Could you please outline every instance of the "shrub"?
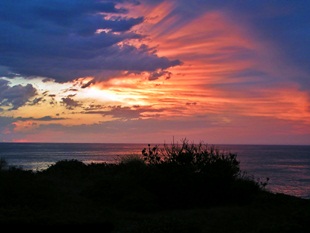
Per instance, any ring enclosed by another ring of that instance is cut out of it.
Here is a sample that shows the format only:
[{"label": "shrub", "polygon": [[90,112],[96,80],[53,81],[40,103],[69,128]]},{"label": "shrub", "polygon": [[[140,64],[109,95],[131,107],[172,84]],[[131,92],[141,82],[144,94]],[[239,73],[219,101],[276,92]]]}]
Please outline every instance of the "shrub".
[{"label": "shrub", "polygon": [[71,171],[76,171],[85,170],[87,166],[82,162],[78,160],[74,159],[70,160],[64,160],[58,161],[54,164],[49,167],[46,171],[49,172],[62,172],[67,173]]},{"label": "shrub", "polygon": [[142,164],[143,166],[145,165],[144,161],[140,156],[133,154],[134,155],[129,155],[122,157],[121,156],[120,163],[121,164],[137,164],[138,166]]},{"label": "shrub", "polygon": [[224,176],[234,178],[238,176],[240,171],[239,162],[236,154],[222,152],[218,149],[213,146],[210,146],[206,144],[200,143],[199,144],[189,143],[188,140],[184,139],[181,144],[177,144],[173,143],[170,145],[164,144],[163,149],[156,146],[152,148],[148,144],[148,149],[144,148],[142,152],[144,159],[147,163],[152,165],[159,164],[169,164],[182,167],[186,169],[190,170],[195,173],[201,173],[208,174],[213,177]]},{"label": "shrub", "polygon": [[144,161],[148,163],[149,164],[159,164],[163,161],[162,160],[159,154],[159,150],[158,146],[154,146],[152,149],[149,143],[148,145],[148,149],[144,148],[142,151],[142,154],[144,158]]},{"label": "shrub", "polygon": [[229,152],[221,151],[216,147],[201,143],[198,144],[190,143],[185,139],[179,144],[164,145],[161,148],[157,146],[152,147],[148,144],[148,149],[144,148],[142,154],[146,163],[149,168],[149,173],[145,173],[144,180],[145,187],[157,196],[159,202],[162,206],[173,207],[189,207],[195,205],[214,205],[234,201],[239,201],[240,197],[252,199],[251,197],[264,188],[267,183],[258,182],[244,177],[240,171],[239,162],[237,159],[237,155]]},{"label": "shrub", "polygon": [[54,164],[48,167],[47,169],[40,172],[41,173],[46,176],[50,178],[50,180],[59,180],[60,183],[65,183],[67,180],[72,186],[73,184],[73,180],[76,184],[81,183],[81,179],[86,179],[88,175],[88,170],[89,170],[87,165],[80,161],[75,159],[71,159],[73,160],[64,160],[58,161]]}]

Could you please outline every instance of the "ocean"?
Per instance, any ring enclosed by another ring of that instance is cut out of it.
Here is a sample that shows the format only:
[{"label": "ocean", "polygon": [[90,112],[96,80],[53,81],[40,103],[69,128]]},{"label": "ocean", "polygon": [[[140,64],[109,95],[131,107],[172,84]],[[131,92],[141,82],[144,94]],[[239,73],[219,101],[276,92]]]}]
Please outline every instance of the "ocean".
[{"label": "ocean", "polygon": [[[268,185],[265,187],[270,191],[276,193],[282,193],[303,198],[310,199],[310,146],[271,145],[214,145],[220,150],[237,154],[237,160],[240,161],[240,167],[246,174],[262,181],[269,177]],[[5,159],[10,166],[15,166],[27,170],[39,171],[47,168],[58,161],[63,160],[77,159],[87,164],[92,163],[103,163],[101,162],[112,163],[119,162],[122,157],[129,155],[141,155],[142,149],[147,147],[147,144],[135,144],[75,143],[0,143],[0,158]]]}]

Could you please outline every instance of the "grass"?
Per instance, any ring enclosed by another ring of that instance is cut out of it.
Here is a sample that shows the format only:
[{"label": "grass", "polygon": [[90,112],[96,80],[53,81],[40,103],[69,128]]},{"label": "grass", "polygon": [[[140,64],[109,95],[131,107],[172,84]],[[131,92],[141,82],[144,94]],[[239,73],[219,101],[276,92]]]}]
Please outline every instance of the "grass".
[{"label": "grass", "polygon": [[51,228],[60,229],[67,227],[90,230],[99,228],[103,232],[241,232],[310,232],[310,200],[279,194],[271,193],[265,190],[266,183],[260,183],[249,177],[245,176],[239,168],[239,163],[235,155],[219,151],[215,148],[200,144],[191,144],[185,140],[180,144],[166,145],[162,148],[148,146],[142,152],[141,156],[129,156],[114,164],[98,163],[86,164],[77,160],[64,160],[56,163],[45,170],[34,172],[8,166],[5,161],[1,159],[0,174],[0,224],[11,228],[20,227],[47,226]]}]

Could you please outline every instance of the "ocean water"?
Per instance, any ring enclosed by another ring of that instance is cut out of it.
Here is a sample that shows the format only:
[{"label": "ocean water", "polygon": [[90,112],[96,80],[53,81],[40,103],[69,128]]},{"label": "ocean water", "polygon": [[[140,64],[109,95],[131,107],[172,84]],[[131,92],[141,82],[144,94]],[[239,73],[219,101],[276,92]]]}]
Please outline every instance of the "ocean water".
[{"label": "ocean water", "polygon": [[[240,162],[241,170],[247,173],[247,175],[251,176],[264,182],[266,178],[269,178],[267,189],[275,193],[282,193],[299,197],[310,199],[310,146],[268,145],[214,145],[221,150],[237,154],[237,158]],[[100,162],[113,163],[118,162],[123,157],[129,155],[140,155],[143,148],[148,146],[145,144],[121,144],[57,143],[0,143],[0,158],[3,158],[12,166],[20,167],[26,170],[40,170],[45,169],[58,161],[68,159],[77,159],[87,164],[92,163],[102,163]]]}]

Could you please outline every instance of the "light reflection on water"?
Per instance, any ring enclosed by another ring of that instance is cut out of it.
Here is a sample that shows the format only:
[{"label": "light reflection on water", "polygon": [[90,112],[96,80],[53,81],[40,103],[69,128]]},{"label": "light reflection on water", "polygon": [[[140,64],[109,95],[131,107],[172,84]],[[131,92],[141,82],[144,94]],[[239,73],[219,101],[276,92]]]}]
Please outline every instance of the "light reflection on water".
[{"label": "light reflection on water", "polygon": [[[282,146],[260,145],[217,145],[220,149],[237,154],[237,158],[240,162],[241,170],[246,172],[251,175],[264,181],[268,177],[270,179],[266,188],[273,192],[278,192],[305,198],[310,198],[310,146]],[[100,163],[104,162],[111,163],[115,163],[125,156],[134,154],[141,155],[141,150],[148,145],[142,144],[87,144],[77,143],[75,144],[69,143],[0,143],[0,157],[6,159],[9,165],[20,167],[26,170],[41,170],[47,168],[58,161],[68,159],[76,159],[88,164],[91,163]]]},{"label": "light reflection on water", "polygon": [[225,148],[233,152],[237,153],[237,157],[241,163],[240,164],[241,169],[263,180],[268,177],[270,178],[267,187],[270,191],[277,193],[283,193],[305,198],[310,198],[310,146],[280,146],[262,145],[258,146],[244,145],[240,146],[236,145],[225,146]]}]

